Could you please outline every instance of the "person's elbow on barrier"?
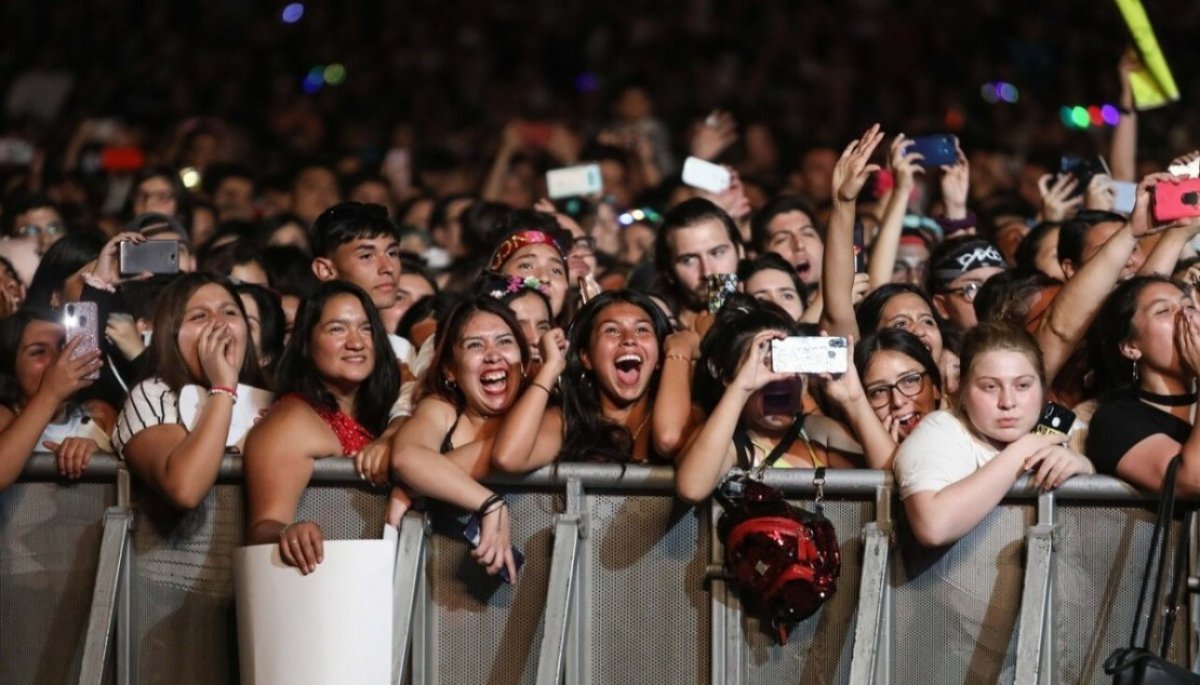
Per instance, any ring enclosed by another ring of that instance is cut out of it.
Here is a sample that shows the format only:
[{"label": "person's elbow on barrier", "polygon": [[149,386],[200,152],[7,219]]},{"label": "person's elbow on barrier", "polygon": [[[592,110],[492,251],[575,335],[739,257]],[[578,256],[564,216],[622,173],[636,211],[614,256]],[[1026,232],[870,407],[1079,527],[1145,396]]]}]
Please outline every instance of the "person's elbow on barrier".
[{"label": "person's elbow on barrier", "polygon": [[197,508],[204,502],[213,484],[198,483],[181,479],[169,479],[162,483],[160,490],[170,505],[174,508],[181,511],[189,511]]},{"label": "person's elbow on barrier", "polygon": [[707,501],[716,488],[716,483],[708,483],[690,472],[688,468],[681,468],[677,466],[675,470],[675,491],[678,498],[688,505],[697,506]]}]

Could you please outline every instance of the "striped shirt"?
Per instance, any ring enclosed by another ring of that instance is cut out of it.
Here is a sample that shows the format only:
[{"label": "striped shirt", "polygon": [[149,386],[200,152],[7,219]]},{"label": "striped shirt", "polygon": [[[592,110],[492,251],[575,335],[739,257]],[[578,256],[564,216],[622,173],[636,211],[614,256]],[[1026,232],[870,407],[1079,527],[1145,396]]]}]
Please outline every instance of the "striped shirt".
[{"label": "striped shirt", "polygon": [[113,449],[123,458],[123,449],[134,436],[141,431],[156,425],[173,424],[183,425],[178,406],[178,397],[161,378],[155,377],[140,382],[130,392],[117,421],[113,436]]}]

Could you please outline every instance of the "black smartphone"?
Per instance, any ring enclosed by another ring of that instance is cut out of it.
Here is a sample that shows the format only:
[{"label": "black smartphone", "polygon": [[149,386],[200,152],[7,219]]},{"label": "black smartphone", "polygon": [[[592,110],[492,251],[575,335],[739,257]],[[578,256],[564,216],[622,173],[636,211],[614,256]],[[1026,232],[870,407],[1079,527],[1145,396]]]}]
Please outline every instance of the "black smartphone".
[{"label": "black smartphone", "polygon": [[141,243],[134,243],[129,241],[121,242],[119,250],[119,269],[121,274],[128,275],[145,273],[158,274],[174,274],[179,272],[180,242],[175,240],[148,240]]},{"label": "black smartphone", "polygon": [[1076,415],[1072,410],[1052,402],[1048,402],[1044,407],[1037,423],[1032,432],[1045,435],[1057,435],[1066,436],[1076,419]]},{"label": "black smartphone", "polygon": [[[473,548],[478,545],[480,538],[480,523],[479,518],[473,515],[470,518],[463,532],[463,537]],[[519,574],[524,564],[524,554],[514,545],[512,549],[515,567]],[[507,566],[502,566],[499,575],[504,582],[512,584],[512,580],[508,571]]]},{"label": "black smartphone", "polygon": [[1071,192],[1071,197],[1082,196],[1086,191],[1092,179],[1099,174],[1111,175],[1103,157],[1097,155],[1090,158],[1079,158],[1068,156],[1063,156],[1060,161],[1060,174],[1068,174],[1074,177],[1077,182],[1076,188]]}]

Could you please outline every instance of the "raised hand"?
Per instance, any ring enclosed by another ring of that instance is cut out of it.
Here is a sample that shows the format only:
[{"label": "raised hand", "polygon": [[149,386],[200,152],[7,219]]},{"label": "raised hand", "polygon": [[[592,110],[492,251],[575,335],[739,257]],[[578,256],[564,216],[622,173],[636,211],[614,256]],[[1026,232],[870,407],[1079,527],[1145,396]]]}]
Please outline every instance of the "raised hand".
[{"label": "raised hand", "polygon": [[1078,185],[1078,181],[1072,174],[1061,174],[1056,177],[1050,174],[1046,174],[1038,179],[1038,187],[1043,201],[1042,220],[1060,222],[1071,215],[1083,204],[1084,200],[1083,196],[1071,197]]},{"label": "raised hand", "polygon": [[[110,239],[101,250],[92,273],[98,279],[109,284],[116,284],[122,280],[119,268],[119,249],[122,242],[142,243],[148,239],[139,232],[122,232]],[[148,276],[144,274],[137,277],[142,278]]]},{"label": "raised hand", "polygon": [[1160,172],[1147,175],[1142,179],[1137,188],[1134,208],[1130,218],[1131,231],[1134,237],[1139,238],[1143,236],[1187,225],[1191,220],[1182,220],[1159,225],[1155,225],[1151,209],[1153,202],[1154,188],[1160,183],[1177,183],[1182,179],[1167,172]]},{"label": "raised hand", "polygon": [[693,128],[689,149],[692,156],[709,161],[715,160],[726,149],[737,141],[738,137],[736,122],[730,113],[715,111],[704,120]]},{"label": "raised hand", "polygon": [[198,355],[201,367],[210,385],[232,388],[237,385],[245,345],[238,345],[230,327],[223,322],[212,320],[202,330],[197,341]]},{"label": "raised hand", "polygon": [[87,378],[103,367],[100,350],[94,350],[73,358],[74,353],[82,341],[82,336],[77,336],[68,342],[56,359],[44,372],[37,393],[47,393],[58,402],[64,401],[80,390],[90,386],[95,380]]},{"label": "raised hand", "polygon": [[897,189],[911,190],[915,182],[915,176],[919,173],[924,173],[924,168],[918,163],[924,158],[920,153],[908,150],[910,140],[901,132],[896,136],[891,145],[889,155],[889,167],[892,171],[895,184]]},{"label": "raised hand", "polygon": [[553,328],[542,335],[539,341],[539,352],[542,362],[542,369],[556,377],[560,375],[566,368],[566,353],[569,345],[564,332],[561,328]]},{"label": "raised hand", "polygon": [[770,383],[794,378],[798,374],[775,372],[771,367],[771,340],[787,338],[782,332],[767,330],[755,335],[739,363],[732,386],[737,388],[748,394],[754,392]]},{"label": "raised hand", "polygon": [[835,191],[835,199],[844,202],[855,202],[871,173],[879,170],[881,166],[868,162],[884,136],[879,124],[875,124],[866,131],[861,138],[851,141],[844,150],[833,171],[833,187]]},{"label": "raised hand", "polygon": [[1175,327],[1175,343],[1181,360],[1187,368],[1195,375],[1200,374],[1200,311],[1193,307],[1183,308],[1176,316]]},{"label": "raised hand", "polygon": [[1115,206],[1116,194],[1112,178],[1107,174],[1095,174],[1090,181],[1085,193],[1085,208],[1093,210],[1113,211]]},{"label": "raised hand", "polygon": [[956,140],[957,159],[954,165],[942,165],[941,189],[947,218],[953,220],[963,219],[967,217],[967,203],[969,192],[969,184],[970,174],[969,161]]}]

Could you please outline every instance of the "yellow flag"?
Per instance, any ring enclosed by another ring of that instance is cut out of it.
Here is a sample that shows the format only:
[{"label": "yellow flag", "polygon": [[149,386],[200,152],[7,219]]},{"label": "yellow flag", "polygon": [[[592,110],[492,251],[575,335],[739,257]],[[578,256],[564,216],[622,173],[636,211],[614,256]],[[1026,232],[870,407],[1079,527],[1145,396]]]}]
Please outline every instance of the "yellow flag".
[{"label": "yellow flag", "polygon": [[1162,52],[1144,8],[1140,0],[1115,0],[1130,30],[1140,57],[1141,65],[1130,73],[1130,77],[1135,106],[1139,111],[1160,107],[1180,99],[1179,91]]}]

